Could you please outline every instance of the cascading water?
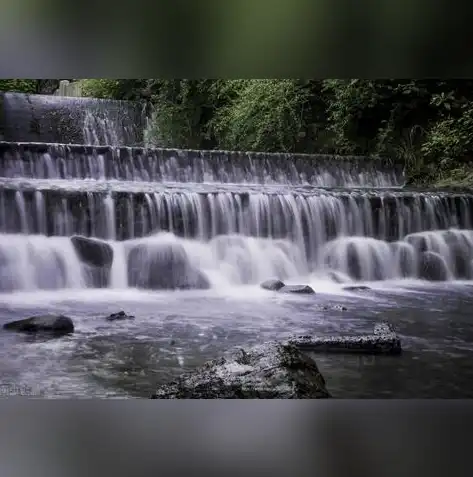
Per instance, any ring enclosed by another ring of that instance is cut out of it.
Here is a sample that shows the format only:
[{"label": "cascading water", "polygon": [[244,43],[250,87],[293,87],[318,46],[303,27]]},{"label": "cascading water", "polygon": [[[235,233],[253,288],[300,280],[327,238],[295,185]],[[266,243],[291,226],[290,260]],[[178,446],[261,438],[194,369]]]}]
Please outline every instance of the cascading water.
[{"label": "cascading water", "polygon": [[[111,104],[103,103],[101,109],[87,108],[82,118],[82,144],[64,144],[41,142],[0,142],[0,290],[68,288],[72,287],[131,287],[159,288],[164,286],[156,271],[172,266],[174,276],[168,282],[177,287],[228,284],[253,284],[270,277],[289,279],[311,275],[334,280],[381,280],[412,277],[443,279],[472,278],[473,240],[473,195],[417,192],[402,189],[404,178],[402,167],[380,159],[347,157],[179,150],[123,146],[131,124],[118,126]],[[93,266],[81,260],[69,237],[77,235],[105,240],[113,248],[113,260],[99,280]],[[84,105],[83,99],[61,99],[56,96],[54,101],[47,98],[28,98],[33,107],[71,102]],[[5,96],[11,103],[25,100],[19,95]],[[47,141],[50,136],[44,133],[38,139]]]},{"label": "cascading water", "polygon": [[[398,187],[404,184],[404,170],[398,165],[390,165],[386,160],[357,157],[344,157],[325,155],[304,155],[272,154],[245,152],[180,150],[153,148],[75,145],[70,144],[18,143],[0,142],[1,161],[0,166],[0,176],[8,178],[79,179],[111,180],[145,182],[214,183],[239,184],[308,185],[323,187]],[[97,133],[86,133],[86,138],[94,144]],[[116,132],[103,133],[114,140]]]},{"label": "cascading water", "polygon": [[[363,359],[317,357],[333,396],[356,397],[473,397],[471,363],[473,336],[469,311],[473,296],[466,280],[473,280],[473,194],[407,190],[402,164],[374,158],[181,150],[144,147],[142,106],[80,98],[47,97],[4,94],[5,114],[0,116],[0,280],[0,317],[3,323],[42,313],[63,314],[74,320],[74,335],[50,341],[41,337],[2,332],[0,351],[2,390],[14,383],[38,389],[47,396],[149,396],[158,384],[231,349],[297,334],[369,333],[380,317],[394,323],[410,351],[398,360],[374,359],[361,369]],[[297,296],[264,291],[257,285],[270,278],[279,278],[290,284],[311,284],[316,296]],[[136,317],[115,323],[105,319],[122,308]],[[367,280],[370,290],[352,290]],[[428,285],[427,280],[441,281],[440,286]]]}]

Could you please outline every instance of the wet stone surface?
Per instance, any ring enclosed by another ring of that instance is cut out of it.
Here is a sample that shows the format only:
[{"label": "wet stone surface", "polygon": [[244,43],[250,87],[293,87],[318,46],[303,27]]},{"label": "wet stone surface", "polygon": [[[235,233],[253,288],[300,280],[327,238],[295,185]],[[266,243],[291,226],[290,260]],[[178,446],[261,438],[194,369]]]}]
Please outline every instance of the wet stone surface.
[{"label": "wet stone surface", "polygon": [[303,399],[326,398],[331,397],[325,386],[325,380],[321,374],[314,360],[294,346],[275,342],[270,342],[247,350],[241,349],[228,358],[223,357],[211,361],[194,371],[158,388],[151,398],[156,399]]}]

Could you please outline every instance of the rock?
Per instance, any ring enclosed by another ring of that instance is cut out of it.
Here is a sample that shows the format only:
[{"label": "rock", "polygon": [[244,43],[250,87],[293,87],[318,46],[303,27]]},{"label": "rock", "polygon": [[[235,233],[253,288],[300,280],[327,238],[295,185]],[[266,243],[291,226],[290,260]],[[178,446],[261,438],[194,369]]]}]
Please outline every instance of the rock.
[{"label": "rock", "polygon": [[260,284],[260,287],[267,290],[273,291],[277,291],[284,287],[285,285],[282,281],[275,279],[269,279]]},{"label": "rock", "polygon": [[371,288],[367,286],[361,285],[356,285],[352,286],[349,286],[343,287],[343,290],[348,291],[364,291],[371,290]]},{"label": "rock", "polygon": [[206,289],[210,288],[210,282],[204,273],[194,267],[190,262],[184,247],[178,243],[156,243],[150,242],[135,246],[129,251],[127,261],[129,286],[133,287],[151,289]]},{"label": "rock", "polygon": [[347,259],[348,275],[356,280],[363,280],[363,274],[362,259],[360,256],[360,252],[357,244],[353,243],[349,243],[346,250],[347,254],[346,259]]},{"label": "rock", "polygon": [[407,235],[403,240],[408,243],[419,253],[427,251],[428,249],[427,239],[424,234],[420,233],[412,233],[414,234]]},{"label": "rock", "polygon": [[283,293],[305,294],[315,294],[315,292],[310,286],[306,285],[286,285],[282,287],[279,291]]},{"label": "rock", "polygon": [[411,243],[399,241],[391,243],[390,246],[395,264],[396,264],[397,270],[401,277],[411,277],[416,275],[416,251]]},{"label": "rock", "polygon": [[132,315],[128,315],[123,311],[121,311],[117,313],[114,313],[106,317],[106,320],[109,321],[117,321],[122,320],[133,319],[136,317]]},{"label": "rock", "polygon": [[32,333],[48,333],[58,336],[69,334],[74,332],[74,325],[72,319],[63,315],[41,315],[6,323],[3,327],[5,330]]},{"label": "rock", "polygon": [[323,306],[318,306],[317,308],[324,311],[328,311],[332,310],[339,311],[347,311],[347,309],[345,306],[341,305],[335,305],[331,306],[327,305],[321,305]]},{"label": "rock", "polygon": [[103,241],[86,237],[75,235],[70,239],[81,261],[93,267],[111,267],[113,260],[113,250],[110,245]]},{"label": "rock", "polygon": [[428,251],[421,254],[419,262],[419,277],[426,280],[435,281],[446,281],[448,277],[446,266],[442,257],[437,253]]},{"label": "rock", "polygon": [[473,254],[473,244],[465,237],[461,231],[447,230],[443,235],[448,246],[454,273],[456,278],[465,279],[469,279],[472,277],[470,264]]},{"label": "rock", "polygon": [[383,323],[376,326],[372,335],[354,335],[321,337],[305,336],[300,336],[289,339],[289,343],[304,351],[315,353],[341,353],[399,355],[402,351],[400,339],[389,324]]},{"label": "rock", "polygon": [[313,359],[294,346],[275,342],[270,342],[248,350],[240,350],[228,358],[223,357],[209,362],[192,372],[182,376],[171,383],[160,386],[152,398],[157,399],[302,399],[325,398],[331,397],[325,386],[325,381]]},{"label": "rock", "polygon": [[394,328],[393,325],[390,324],[386,322],[381,322],[374,325],[374,334],[377,335],[383,335],[396,333]]}]

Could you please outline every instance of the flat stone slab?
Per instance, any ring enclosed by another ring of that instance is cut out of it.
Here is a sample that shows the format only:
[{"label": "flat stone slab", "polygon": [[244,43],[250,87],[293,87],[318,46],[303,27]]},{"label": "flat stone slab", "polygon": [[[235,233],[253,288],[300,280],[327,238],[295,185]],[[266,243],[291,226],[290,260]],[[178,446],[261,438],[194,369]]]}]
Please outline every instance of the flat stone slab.
[{"label": "flat stone slab", "polygon": [[248,350],[240,350],[234,353],[228,358],[224,357],[210,361],[203,366],[190,373],[184,375],[172,382],[159,387],[151,399],[304,399],[327,398],[331,397],[325,386],[325,381],[313,359],[298,348],[287,343],[270,342]]},{"label": "flat stone slab", "polygon": [[401,341],[390,324],[384,322],[375,325],[373,334],[368,335],[345,335],[324,337],[302,336],[291,338],[288,342],[293,345],[304,351],[314,353],[340,353],[398,355],[402,353]]}]

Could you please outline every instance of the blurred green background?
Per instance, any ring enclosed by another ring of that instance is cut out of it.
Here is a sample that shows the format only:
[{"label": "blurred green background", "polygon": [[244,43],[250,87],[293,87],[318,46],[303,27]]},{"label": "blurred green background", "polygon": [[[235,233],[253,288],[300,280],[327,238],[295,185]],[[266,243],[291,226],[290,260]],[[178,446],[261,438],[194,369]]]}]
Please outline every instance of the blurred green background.
[{"label": "blurred green background", "polygon": [[41,70],[43,76],[81,76],[240,77],[316,76],[323,77],[422,77],[448,74],[456,77],[468,75],[470,61],[464,51],[466,43],[459,41],[470,29],[470,15],[465,11],[452,11],[452,4],[444,1],[406,0],[390,1],[266,0],[204,1],[194,2],[181,0],[124,2],[119,0],[68,2],[57,0],[2,0],[0,20],[0,50],[2,76],[30,76]]}]

